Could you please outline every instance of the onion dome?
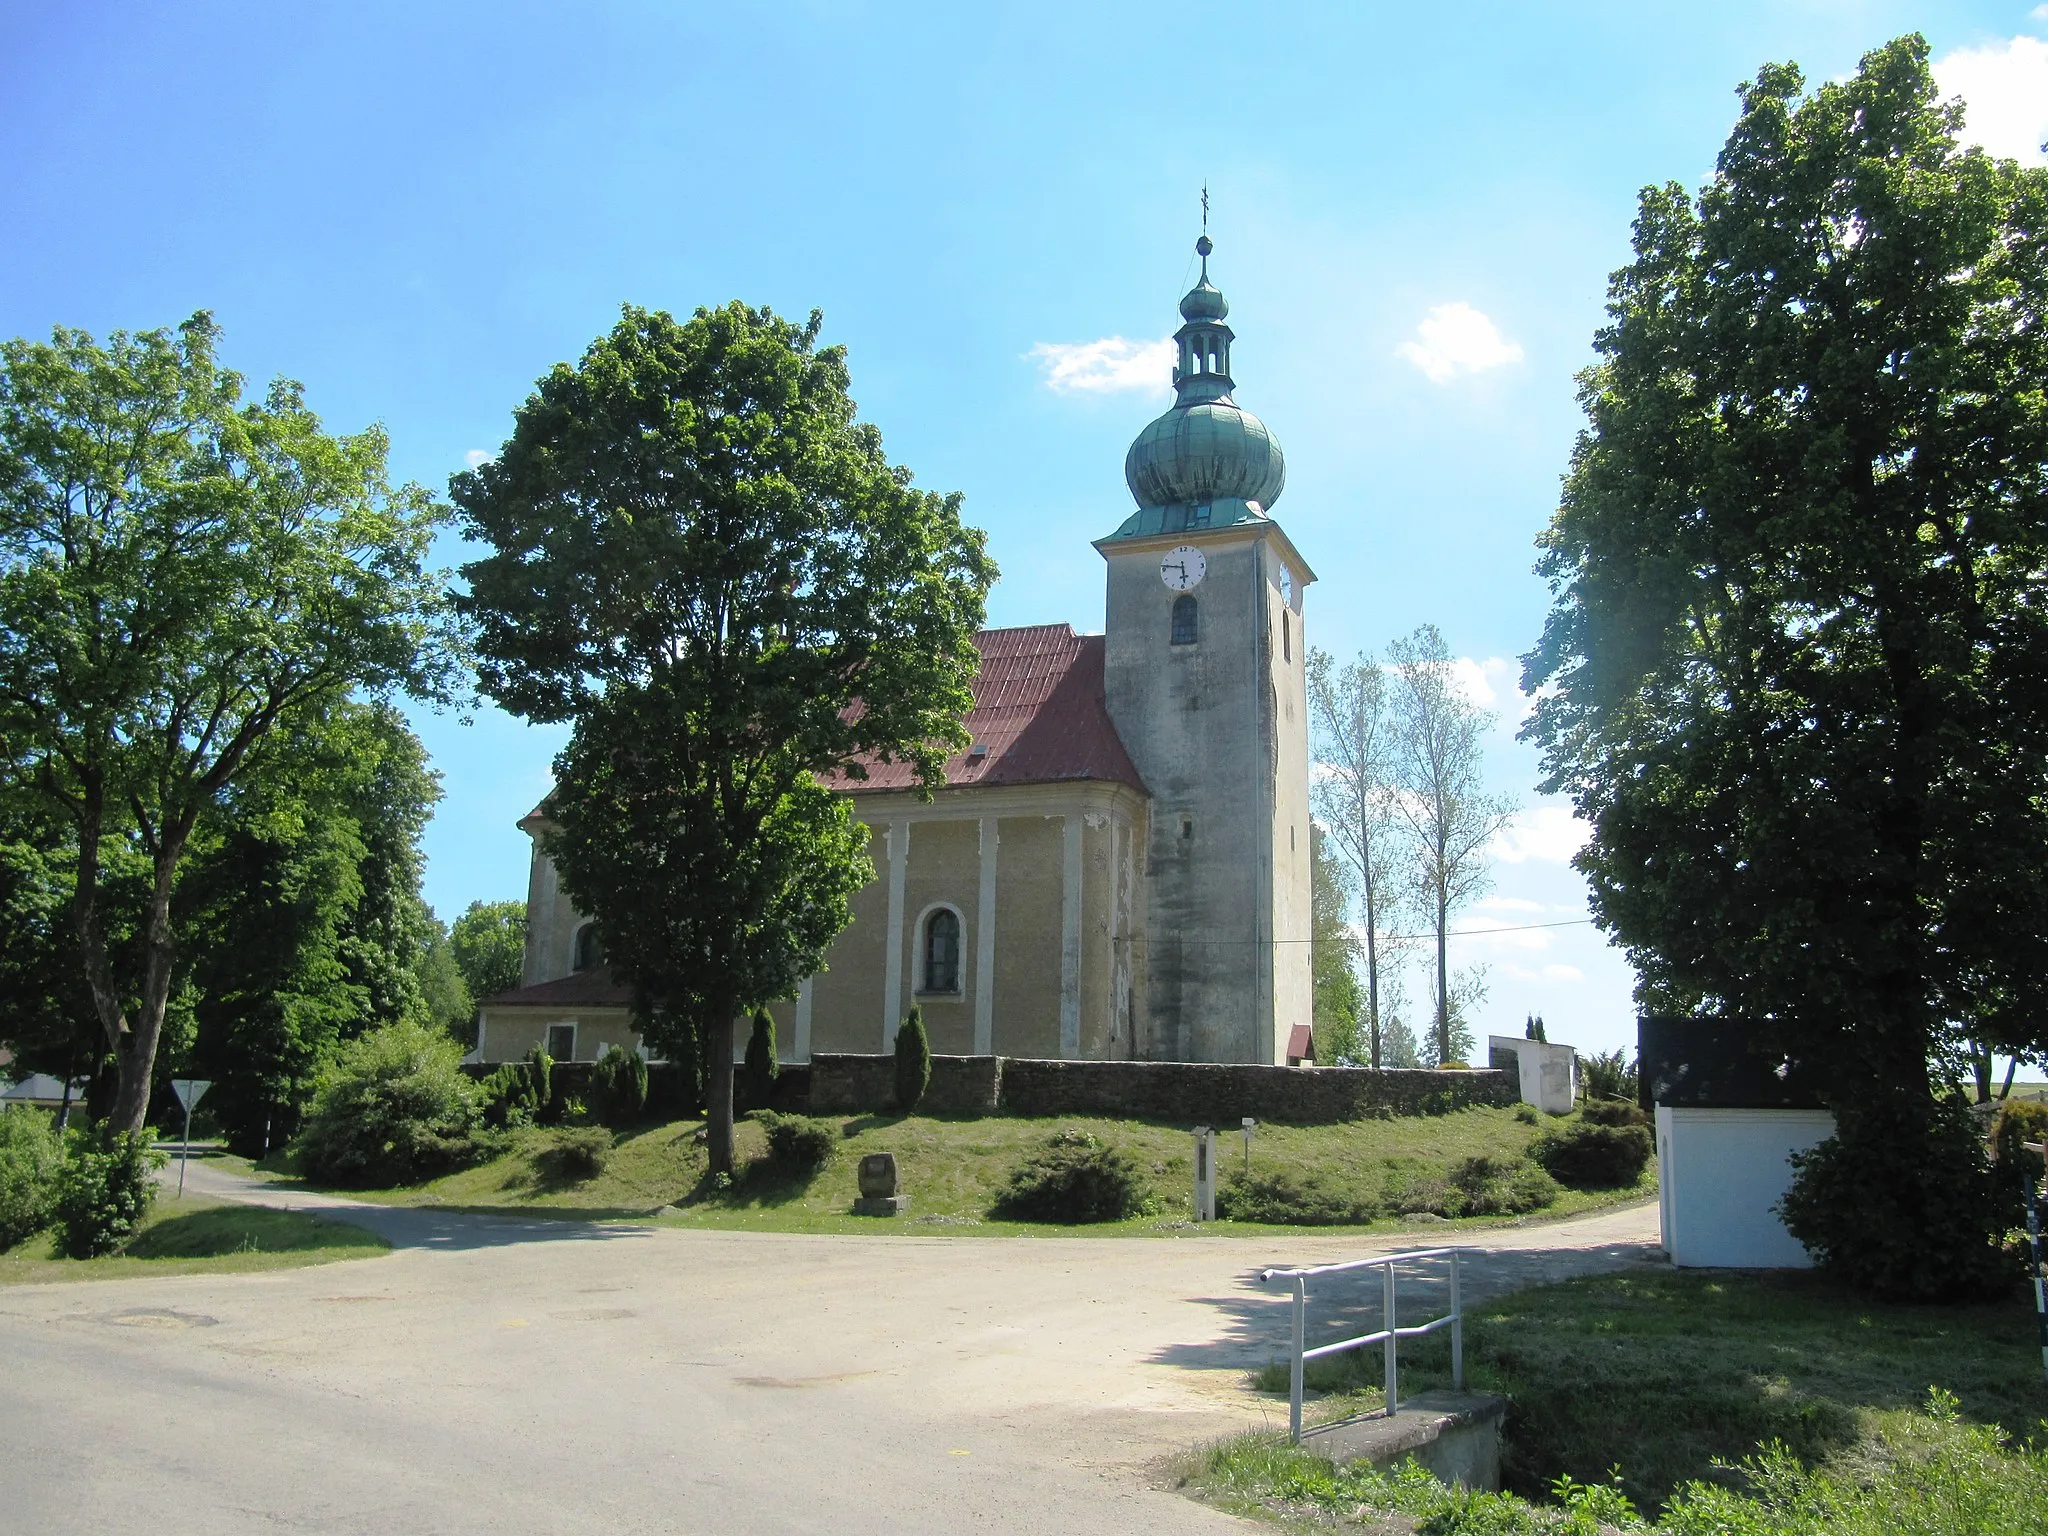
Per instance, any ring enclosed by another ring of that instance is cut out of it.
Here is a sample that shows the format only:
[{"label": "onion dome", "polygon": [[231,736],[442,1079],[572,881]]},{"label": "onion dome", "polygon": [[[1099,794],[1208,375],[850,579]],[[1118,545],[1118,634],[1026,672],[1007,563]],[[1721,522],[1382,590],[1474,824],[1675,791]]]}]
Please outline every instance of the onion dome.
[{"label": "onion dome", "polygon": [[1229,304],[1209,279],[1205,263],[1214,246],[1205,233],[1195,246],[1203,261],[1200,281],[1180,302],[1185,323],[1176,334],[1178,356],[1173,378],[1177,398],[1173,407],[1142,430],[1126,454],[1126,481],[1141,511],[1119,534],[1218,525],[1262,517],[1278,498],[1285,485],[1284,457],[1276,439],[1261,421],[1233,401],[1229,355],[1234,333],[1225,322]]}]

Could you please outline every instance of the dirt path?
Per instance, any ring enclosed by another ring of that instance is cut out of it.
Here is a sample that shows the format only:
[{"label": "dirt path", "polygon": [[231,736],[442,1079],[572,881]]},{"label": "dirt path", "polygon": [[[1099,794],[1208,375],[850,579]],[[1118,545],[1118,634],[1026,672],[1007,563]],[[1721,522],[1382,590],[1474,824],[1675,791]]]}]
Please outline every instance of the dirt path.
[{"label": "dirt path", "polygon": [[[18,1288],[0,1294],[0,1441],[16,1453],[10,1515],[28,1527],[173,1528],[234,1532],[298,1525],[325,1530],[865,1532],[991,1530],[1071,1533],[1229,1529],[1237,1523],[1149,1485],[1158,1458],[1275,1414],[1242,1390],[1242,1373],[1285,1348],[1286,1300],[1257,1270],[1418,1247],[1418,1238],[1027,1239],[817,1236],[665,1229],[390,1208],[246,1184],[195,1164],[192,1188],[341,1216],[400,1245],[389,1257],[303,1270]],[[1653,1260],[1657,1211],[1642,1205],[1561,1223],[1459,1235],[1469,1295]],[[1334,1327],[1362,1297],[1319,1291],[1316,1317]],[[1401,1303],[1428,1306],[1424,1280]]]}]

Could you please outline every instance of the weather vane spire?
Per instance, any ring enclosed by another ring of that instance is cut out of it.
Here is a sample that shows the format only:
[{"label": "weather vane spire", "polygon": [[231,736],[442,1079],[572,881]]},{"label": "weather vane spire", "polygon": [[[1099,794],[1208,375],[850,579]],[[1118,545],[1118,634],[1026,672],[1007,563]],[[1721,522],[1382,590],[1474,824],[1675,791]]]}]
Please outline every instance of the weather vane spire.
[{"label": "weather vane spire", "polygon": [[1209,192],[1205,181],[1201,192],[1202,232],[1198,240],[1196,249],[1202,260],[1201,281],[1207,283],[1206,259],[1213,249],[1213,243],[1207,234],[1210,206]]}]

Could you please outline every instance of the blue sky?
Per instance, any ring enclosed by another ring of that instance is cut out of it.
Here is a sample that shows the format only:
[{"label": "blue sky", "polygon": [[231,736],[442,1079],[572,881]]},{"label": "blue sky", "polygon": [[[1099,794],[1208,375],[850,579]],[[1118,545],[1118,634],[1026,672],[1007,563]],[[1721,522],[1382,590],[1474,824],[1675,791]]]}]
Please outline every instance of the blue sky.
[{"label": "blue sky", "polygon": [[[1865,49],[1917,28],[1991,147],[2034,159],[2048,128],[2048,5],[1768,2],[1394,6],[717,4],[120,4],[20,0],[0,10],[0,335],[153,327],[209,307],[225,328],[227,359],[255,380],[293,375],[334,431],[386,423],[397,473],[439,490],[470,453],[494,451],[535,378],[609,327],[622,301],[681,311],[738,297],[797,315],[821,307],[828,340],[847,344],[861,409],[924,485],[961,490],[1003,570],[990,620],[1102,625],[1102,566],[1088,543],[1124,518],[1123,450],[1170,393],[1152,353],[1190,276],[1199,187],[1212,189],[1215,277],[1232,302],[1240,401],[1276,430],[1291,472],[1275,514],[1322,578],[1306,598],[1310,640],[1345,655],[1434,620],[1504,717],[1489,772],[1526,806],[1471,929],[1583,918],[1569,814],[1534,797],[1534,758],[1513,742],[1515,665],[1547,607],[1530,567],[1578,421],[1573,392],[1642,184],[1702,181],[1734,117],[1734,87],[1765,61],[1795,59],[1813,80],[1846,73]],[[421,717],[447,793],[428,837],[428,897],[446,917],[473,899],[524,895],[526,846],[511,824],[541,795],[560,736],[488,712],[471,724]],[[1487,1028],[1542,1010],[1556,1038],[1599,1049],[1634,1042],[1627,967],[1588,926],[1470,935],[1460,958],[1491,967]]]}]

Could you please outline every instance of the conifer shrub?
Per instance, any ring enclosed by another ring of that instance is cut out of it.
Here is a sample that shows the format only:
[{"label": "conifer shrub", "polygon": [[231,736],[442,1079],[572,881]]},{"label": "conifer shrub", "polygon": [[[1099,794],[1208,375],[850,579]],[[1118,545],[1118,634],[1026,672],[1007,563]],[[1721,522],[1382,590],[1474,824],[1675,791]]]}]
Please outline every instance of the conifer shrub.
[{"label": "conifer shrub", "polygon": [[763,1110],[769,1107],[779,1069],[774,1021],[767,1009],[759,1009],[753,1015],[752,1026],[742,1065],[742,1091],[746,1104]]},{"label": "conifer shrub", "polygon": [[1516,1215],[1553,1205],[1561,1193],[1560,1185],[1548,1172],[1519,1158],[1503,1158],[1484,1154],[1464,1159],[1452,1168],[1449,1183],[1458,1196],[1457,1209],[1441,1214],[1473,1216]]},{"label": "conifer shrub", "polygon": [[912,1113],[922,1099],[929,1085],[931,1074],[931,1055],[928,1038],[919,1007],[913,1005],[897,1032],[894,1050],[894,1083],[896,1107],[901,1114]]},{"label": "conifer shrub", "polygon": [[561,1107],[556,1099],[553,1071],[554,1061],[542,1046],[536,1045],[524,1060],[533,1089],[535,1101],[534,1118],[539,1123],[554,1123],[560,1119]]},{"label": "conifer shrub", "polygon": [[768,1113],[759,1117],[766,1135],[769,1165],[777,1172],[794,1177],[810,1177],[822,1170],[835,1154],[839,1137],[833,1125],[826,1121],[798,1115]]},{"label": "conifer shrub", "polygon": [[480,1119],[480,1090],[460,1070],[461,1047],[443,1032],[418,1022],[402,1021],[380,1027],[347,1044],[321,1079],[296,1143],[302,1166],[316,1179],[343,1185],[374,1187],[416,1183],[478,1160],[489,1149],[476,1138]]},{"label": "conifer shrub", "polygon": [[1616,1100],[1633,1101],[1638,1097],[1639,1079],[1638,1064],[1627,1061],[1623,1049],[1618,1048],[1608,1053],[1591,1053],[1580,1057],[1578,1063],[1581,1092],[1587,1100]]},{"label": "conifer shrub", "polygon": [[1150,1192],[1133,1160],[1091,1133],[1071,1128],[1057,1131],[1011,1173],[1007,1184],[995,1203],[991,1214],[1004,1219],[1075,1224],[1115,1221],[1147,1213],[1156,1207]]},{"label": "conifer shrub", "polygon": [[1651,1125],[1651,1120],[1636,1103],[1624,1100],[1590,1100],[1580,1106],[1578,1112],[1580,1120],[1584,1123],[1607,1126]]},{"label": "conifer shrub", "polygon": [[586,1127],[566,1130],[556,1133],[554,1141],[536,1156],[535,1163],[549,1180],[566,1183],[579,1183],[598,1177],[606,1170],[613,1144],[611,1135],[603,1129]]},{"label": "conifer shrub", "polygon": [[0,1252],[13,1247],[46,1228],[53,1219],[59,1178],[64,1158],[62,1142],[54,1128],[54,1116],[35,1108],[20,1108],[0,1112]]},{"label": "conifer shrub", "polygon": [[1379,1215],[1379,1203],[1373,1195],[1337,1185],[1316,1171],[1303,1174],[1284,1168],[1235,1175],[1217,1193],[1218,1214],[1230,1220],[1277,1224],[1311,1226],[1365,1224]]},{"label": "conifer shrub", "polygon": [[1543,1132],[1531,1143],[1528,1156],[1559,1183],[1578,1189],[1625,1188],[1639,1181],[1652,1153],[1652,1138],[1647,1128],[1640,1124],[1614,1125],[1588,1123],[1583,1120]]},{"label": "conifer shrub", "polygon": [[533,1123],[539,1107],[539,1100],[528,1064],[524,1062],[508,1062],[501,1065],[479,1083],[482,1121],[485,1125],[499,1130],[517,1130]]},{"label": "conifer shrub", "polygon": [[82,1128],[72,1132],[57,1183],[54,1213],[60,1251],[68,1258],[87,1259],[114,1253],[138,1230],[156,1200],[155,1171],[165,1165],[165,1155],[154,1150],[147,1133],[126,1133]]},{"label": "conifer shrub", "polygon": [[616,1129],[626,1129],[638,1124],[645,1114],[648,1097],[649,1077],[647,1063],[638,1053],[615,1045],[608,1048],[593,1066],[590,1084],[589,1107],[603,1125]]}]

